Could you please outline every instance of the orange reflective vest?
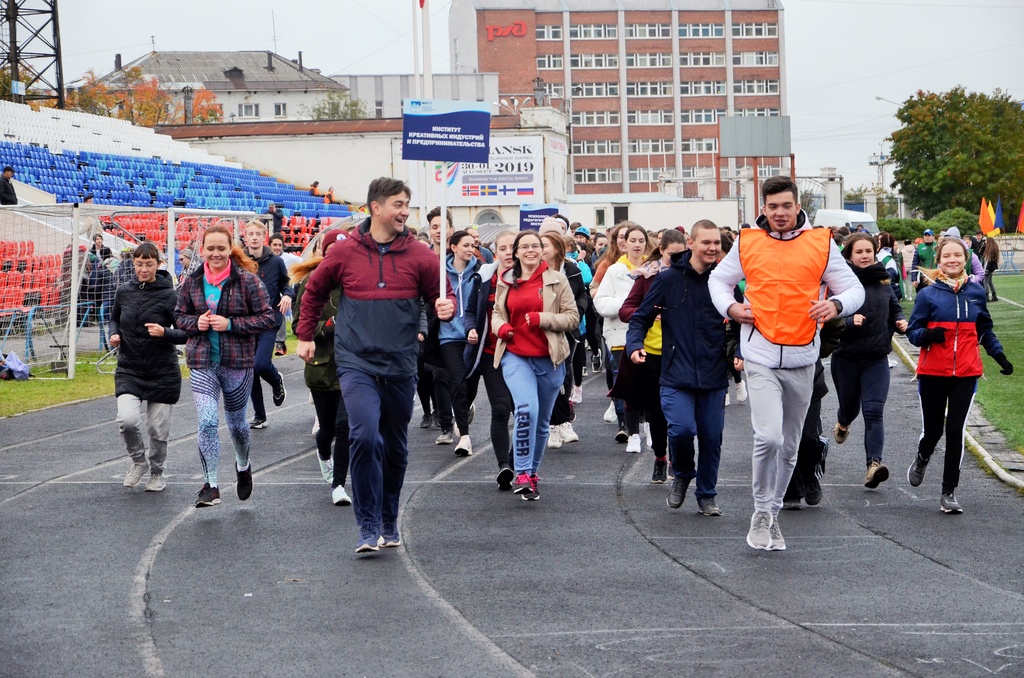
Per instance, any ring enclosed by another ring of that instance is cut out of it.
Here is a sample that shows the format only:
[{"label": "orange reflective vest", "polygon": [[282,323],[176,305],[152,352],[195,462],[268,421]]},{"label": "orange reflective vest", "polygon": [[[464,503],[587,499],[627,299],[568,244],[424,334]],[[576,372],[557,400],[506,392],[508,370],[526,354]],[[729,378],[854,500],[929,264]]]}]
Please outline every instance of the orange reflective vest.
[{"label": "orange reflective vest", "polygon": [[769,341],[776,345],[803,346],[813,342],[818,326],[807,314],[811,301],[819,298],[821,281],[829,259],[831,236],[830,229],[817,229],[802,231],[795,237],[784,240],[773,237],[762,229],[741,229],[739,244],[740,261],[746,280],[745,296],[751,304],[755,328]]}]

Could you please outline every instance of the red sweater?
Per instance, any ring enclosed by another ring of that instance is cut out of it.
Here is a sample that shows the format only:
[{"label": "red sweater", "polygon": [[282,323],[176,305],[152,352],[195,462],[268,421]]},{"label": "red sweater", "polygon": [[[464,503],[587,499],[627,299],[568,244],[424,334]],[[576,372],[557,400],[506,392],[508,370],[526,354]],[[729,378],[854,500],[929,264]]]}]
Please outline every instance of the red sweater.
[{"label": "red sweater", "polygon": [[[539,325],[539,315],[543,310],[543,273],[547,266],[543,262],[528,280],[521,280],[516,288],[510,288],[506,300],[507,311],[513,335],[507,342],[507,350],[521,357],[549,357],[548,341],[545,332]],[[527,313],[531,314],[529,327],[526,323]],[[499,330],[504,331],[504,327]]]}]

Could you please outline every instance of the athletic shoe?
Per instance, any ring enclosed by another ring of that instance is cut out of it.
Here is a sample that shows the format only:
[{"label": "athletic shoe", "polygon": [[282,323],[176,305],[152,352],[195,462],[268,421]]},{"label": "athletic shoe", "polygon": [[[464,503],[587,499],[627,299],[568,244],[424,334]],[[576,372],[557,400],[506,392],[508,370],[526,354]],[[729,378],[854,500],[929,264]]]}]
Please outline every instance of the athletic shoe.
[{"label": "athletic shoe", "polygon": [[476,411],[475,404],[470,404],[468,412],[468,423],[471,424],[474,420]]},{"label": "athletic shoe", "polygon": [[728,391],[726,391],[724,399],[724,404],[727,408],[731,404],[730,395]]},{"label": "athletic shoe", "polygon": [[502,465],[496,477],[496,480],[499,490],[504,491],[508,491],[512,489],[512,484],[515,478],[515,472],[507,465]]},{"label": "athletic shoe", "polygon": [[656,458],[654,464],[654,470],[652,476],[652,484],[663,484],[667,482],[667,464],[668,466],[667,458]]},{"label": "athletic shoe", "polygon": [[721,510],[717,502],[715,497],[706,497],[697,500],[699,512],[706,516],[721,516],[722,514]]},{"label": "athletic shoe", "polygon": [[267,421],[263,418],[255,417],[249,424],[249,429],[265,429],[268,425]]},{"label": "athletic shoe", "polygon": [[382,548],[395,548],[401,546],[401,541],[396,523],[384,522],[382,528],[382,533],[381,538],[383,539]]},{"label": "athletic shoe", "polygon": [[878,487],[878,485],[888,479],[889,475],[888,468],[882,463],[880,459],[873,458],[866,472],[865,487],[873,489]]},{"label": "athletic shoe", "polygon": [[[626,448],[626,451],[632,453],[640,453],[642,448],[639,434],[632,434],[628,436],[628,440]],[[618,440],[618,435],[615,439]]]},{"label": "athletic shoe", "polygon": [[332,503],[337,506],[348,506],[352,503],[343,486],[340,485],[332,489]]},{"label": "athletic shoe", "polygon": [[783,510],[791,511],[802,510],[801,501],[798,497],[797,499],[784,499],[782,509]]},{"label": "athletic shoe", "polygon": [[286,398],[287,394],[284,382],[282,376],[278,385],[274,386],[272,389],[272,396],[274,405],[279,407],[283,404]]},{"label": "athletic shoe", "polygon": [[924,458],[918,453],[915,457],[914,461],[909,468],[907,474],[908,481],[911,486],[916,487],[920,485],[923,481],[929,459]]},{"label": "athletic shoe", "polygon": [[134,463],[129,469],[123,479],[123,485],[126,487],[134,487],[138,485],[142,478],[149,470],[148,463],[144,462]]},{"label": "athletic shoe", "polygon": [[159,492],[164,490],[166,486],[166,481],[164,478],[162,473],[153,473],[150,477],[144,489],[147,492]]},{"label": "athletic shoe", "polygon": [[569,401],[575,404],[578,404],[582,402],[582,386],[580,385],[578,386],[574,386]]},{"label": "athletic shoe", "polygon": [[562,440],[559,425],[549,426],[547,446],[548,449],[559,449],[562,445]]},{"label": "athletic shoe", "polygon": [[756,549],[763,550],[767,550],[771,544],[770,528],[772,524],[772,515],[768,512],[755,512],[752,515],[750,528],[746,539],[749,546]]},{"label": "athletic shoe", "polygon": [[778,551],[782,551],[786,550],[786,544],[780,529],[777,516],[772,516],[771,524],[769,528],[769,532],[770,542],[766,550]]},{"label": "athletic shoe", "polygon": [[626,443],[629,439],[630,436],[627,433],[623,428],[620,428],[618,432],[615,435],[615,443]]},{"label": "athletic shoe", "polygon": [[819,437],[822,447],[819,458],[815,464],[814,474],[815,478],[820,480],[823,476],[826,468],[826,462],[829,450],[829,443],[827,437]]},{"label": "athletic shoe", "polygon": [[454,454],[459,457],[467,457],[473,454],[472,444],[469,435],[464,435],[459,438],[459,441],[454,451]]},{"label": "athletic shoe", "polygon": [[195,507],[198,508],[217,505],[221,503],[219,492],[219,488],[215,487],[211,487],[209,483],[205,483],[198,493]]},{"label": "athletic shoe", "polygon": [[421,429],[428,429],[433,427],[434,423],[433,415],[429,412],[425,412],[422,417],[418,427]]},{"label": "athletic shoe", "polygon": [[512,486],[514,494],[522,494],[530,491],[532,486],[531,485],[530,476],[524,472],[520,472],[517,476]]},{"label": "athletic shoe", "polygon": [[689,484],[689,480],[682,478],[674,477],[671,490],[666,500],[667,504],[670,508],[677,509],[681,507],[684,502],[687,489]]},{"label": "athletic shoe", "polygon": [[452,429],[443,429],[440,435],[435,439],[435,444],[438,445],[452,444],[454,440]]},{"label": "athletic shoe", "polygon": [[526,501],[535,501],[539,500],[538,478],[535,474],[531,476],[529,476],[530,488],[528,492],[521,493],[521,498]]},{"label": "athletic shoe", "polygon": [[617,420],[617,415],[615,411],[614,402],[610,402],[608,408],[605,412],[603,416],[604,421],[608,423],[615,423]]},{"label": "athletic shoe", "polygon": [[287,354],[287,348],[285,342],[276,342],[275,347],[274,356],[283,356]]},{"label": "athletic shoe", "polygon": [[740,382],[736,384],[736,401],[739,405],[745,403],[748,397],[747,388],[745,382],[741,380]]},{"label": "athletic shoe", "polygon": [[597,353],[592,356],[592,366],[594,373],[602,371],[603,367],[603,362],[601,353]]},{"label": "athletic shoe", "polygon": [[571,422],[566,422],[558,426],[560,437],[563,443],[567,443],[578,442],[580,439],[578,434],[574,430]]},{"label": "athletic shoe", "polygon": [[236,469],[237,478],[235,487],[237,498],[241,501],[245,501],[250,498],[253,488],[252,470],[250,465],[246,470],[242,471]]},{"label": "athletic shoe", "polygon": [[586,367],[584,366],[582,369],[582,377],[584,377],[588,376],[588,372]]},{"label": "athletic shoe", "polygon": [[943,494],[940,500],[940,508],[944,513],[959,514],[963,512],[961,507],[954,495],[951,493],[949,494]]},{"label": "athletic shoe", "polygon": [[813,478],[805,480],[805,495],[804,499],[809,506],[814,506],[820,504],[822,497],[822,490],[819,482],[817,478]]},{"label": "athletic shoe", "polygon": [[318,453],[317,458],[322,476],[327,483],[332,483],[333,479],[333,456],[325,460],[320,458]]},{"label": "athletic shoe", "polygon": [[381,536],[377,535],[375,531],[362,528],[360,530],[360,538],[355,551],[356,554],[370,553],[379,551],[382,540]]},{"label": "athletic shoe", "polygon": [[849,433],[849,428],[844,428],[837,422],[833,429],[833,437],[838,444],[843,444],[847,440]]},{"label": "athletic shoe", "polygon": [[650,426],[648,422],[643,422],[641,425],[640,433],[648,448],[652,447],[652,439],[651,435]]},{"label": "athletic shoe", "polygon": [[311,435],[315,437],[318,433],[320,429],[319,419],[317,415],[315,415],[314,420],[311,431]]}]

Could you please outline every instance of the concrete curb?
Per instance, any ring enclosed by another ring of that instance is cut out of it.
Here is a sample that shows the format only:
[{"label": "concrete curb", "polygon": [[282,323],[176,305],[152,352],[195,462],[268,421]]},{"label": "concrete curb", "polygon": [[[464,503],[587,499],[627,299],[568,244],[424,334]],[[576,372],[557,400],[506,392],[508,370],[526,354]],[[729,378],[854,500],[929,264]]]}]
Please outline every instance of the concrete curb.
[{"label": "concrete curb", "polygon": [[[993,428],[977,410],[979,408],[972,408],[972,412],[968,422],[968,429],[965,433],[965,445],[975,456],[1001,480],[1007,484],[1019,490],[1024,490],[1024,480],[1013,475],[1002,467],[983,445],[970,432],[971,428],[982,426]],[[912,372],[916,370],[916,359],[909,351],[913,350],[916,354],[917,349],[911,345],[905,337],[900,335],[894,335],[892,343],[894,349],[904,363]],[[1001,445],[1003,454],[1016,454],[1016,450],[1012,450],[1005,442]],[[973,425],[971,419],[976,420]]]}]

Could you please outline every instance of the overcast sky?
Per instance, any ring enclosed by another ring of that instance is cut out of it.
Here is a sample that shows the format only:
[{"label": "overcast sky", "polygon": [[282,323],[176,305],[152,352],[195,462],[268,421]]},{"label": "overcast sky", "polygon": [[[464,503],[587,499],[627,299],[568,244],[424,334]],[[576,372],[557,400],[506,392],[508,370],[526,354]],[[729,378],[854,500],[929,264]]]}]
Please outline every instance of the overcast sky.
[{"label": "overcast sky", "polygon": [[[1017,100],[1024,100],[1024,0],[781,0],[785,13],[787,93],[798,176],[817,176],[821,167],[835,166],[849,188],[877,181],[877,169],[868,165],[870,155],[878,153],[885,136],[897,127],[894,105],[875,97],[901,102],[920,89],[943,92],[959,84],[971,91],[990,93],[999,87]],[[275,0],[179,0],[169,3],[146,0],[76,0],[59,4],[66,82],[70,83],[91,67],[98,75],[111,71],[115,53],[122,53],[125,64],[154,48],[158,50],[273,50],[293,60],[301,49],[305,65],[329,74],[407,73],[412,71],[412,0],[338,0],[292,3]],[[448,71],[448,0],[426,0],[431,17],[434,72]]]}]

